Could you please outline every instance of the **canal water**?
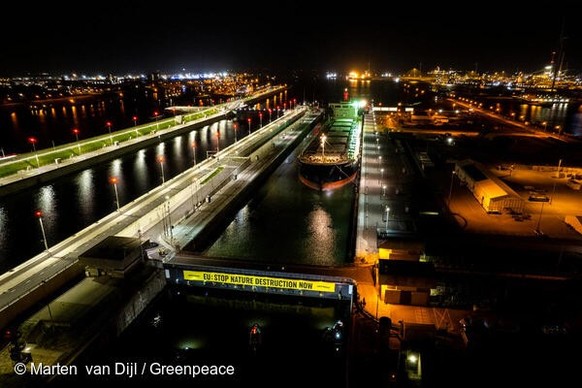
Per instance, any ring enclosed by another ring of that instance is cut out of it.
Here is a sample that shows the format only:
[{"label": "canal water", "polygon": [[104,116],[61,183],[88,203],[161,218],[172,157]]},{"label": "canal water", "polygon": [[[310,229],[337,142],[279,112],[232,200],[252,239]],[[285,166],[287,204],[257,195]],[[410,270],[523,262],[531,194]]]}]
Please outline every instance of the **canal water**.
[{"label": "canal water", "polygon": [[[122,376],[113,379],[134,386],[148,382],[171,382],[172,386],[219,387],[289,385],[319,386],[328,385],[339,387],[346,387],[347,353],[347,343],[337,346],[328,340],[324,333],[339,320],[345,323],[345,336],[350,327],[348,302],[285,298],[273,296],[213,291],[168,289],[112,346],[88,351],[74,363],[79,365],[112,365],[116,363],[157,363],[170,366],[193,365],[216,365],[233,366],[234,372],[232,376],[206,377],[155,376],[150,373],[132,379]],[[260,342],[255,348],[250,341],[250,329],[257,323],[260,331]],[[88,383],[96,381],[87,376]]]},{"label": "canal water", "polygon": [[206,256],[237,258],[275,263],[313,264],[320,265],[339,265],[351,262],[351,248],[352,222],[354,211],[355,186],[350,184],[333,191],[323,192],[308,188],[298,180],[297,156],[305,145],[312,139],[309,135],[303,142],[277,169],[253,195],[249,202],[236,214],[233,220],[213,244],[204,252]]}]

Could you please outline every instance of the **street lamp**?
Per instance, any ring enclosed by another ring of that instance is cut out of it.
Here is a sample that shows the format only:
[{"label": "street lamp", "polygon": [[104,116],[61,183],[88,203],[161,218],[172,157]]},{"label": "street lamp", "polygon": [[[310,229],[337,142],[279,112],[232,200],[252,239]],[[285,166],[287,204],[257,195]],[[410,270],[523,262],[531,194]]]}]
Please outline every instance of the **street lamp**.
[{"label": "street lamp", "polygon": [[261,111],[259,114],[260,124],[260,128],[262,128],[262,119],[263,115]]},{"label": "street lamp", "polygon": [[154,115],[156,123],[156,130],[159,130],[159,126],[158,117],[159,113],[156,111],[154,111]]},{"label": "street lamp", "polygon": [[542,123],[544,127],[544,132],[548,131],[547,130],[547,123],[548,125],[547,121],[545,121]]},{"label": "street lamp", "polygon": [[452,197],[452,193],[454,177],[456,174],[457,173],[453,170],[451,174],[451,178],[449,194],[448,200],[449,208],[450,206],[450,205]]},{"label": "street lamp", "polygon": [[170,242],[173,243],[173,235],[172,224],[171,215],[170,198],[167,194],[165,197],[166,201],[167,221],[167,226],[168,230],[167,234],[170,238]]},{"label": "street lamp", "polygon": [[41,230],[44,246],[46,251],[48,251],[48,245],[47,241],[44,227],[42,219],[43,213],[39,210],[38,209],[35,213],[36,216],[39,220],[39,222]]},{"label": "street lamp", "polygon": [[381,180],[379,182],[380,184],[383,179],[384,168],[382,168],[380,169],[381,173]]},{"label": "street lamp", "polygon": [[249,118],[251,117],[247,118],[249,135],[251,134],[251,118]]},{"label": "street lamp", "polygon": [[78,150],[79,156],[81,153],[81,149],[79,141],[79,137],[78,136],[80,132],[79,129],[76,128],[71,131],[75,134]]},{"label": "street lamp", "polygon": [[106,122],[106,126],[107,126],[110,138],[111,145],[113,145],[113,140],[111,130],[112,123],[109,121]]},{"label": "street lamp", "polygon": [[40,166],[40,164],[39,160],[38,155],[35,144],[36,144],[37,140],[35,137],[29,137],[28,140],[32,145],[33,149],[33,151],[35,154],[35,156],[37,164],[37,168],[41,167]]},{"label": "street lamp", "polygon": [[325,147],[326,135],[324,134],[322,134],[321,139],[322,156],[322,161],[326,160],[325,159],[324,152]]},{"label": "street lamp", "polygon": [[[198,203],[199,202],[198,197],[198,182],[196,178],[193,178],[192,181],[191,190],[192,188],[192,194],[193,210],[195,210]],[[194,201],[194,193],[196,198]]]},{"label": "street lamp", "polygon": [[388,228],[389,216],[390,209],[386,204],[385,209],[386,214],[385,229],[386,233],[388,232]]},{"label": "street lamp", "polygon": [[540,231],[540,226],[543,210],[545,202],[542,202],[541,205],[541,207],[537,223],[535,231],[535,233],[539,235],[542,234],[541,229]]},{"label": "street lamp", "polygon": [[237,133],[238,127],[237,123],[234,123],[233,126],[234,129],[235,143],[237,142]]},{"label": "street lamp", "polygon": [[136,137],[140,136],[139,135],[139,133],[137,127],[137,120],[138,118],[135,114],[132,118],[132,119],[134,123]]},{"label": "street lamp", "polygon": [[269,123],[271,123],[272,111],[272,109],[270,108],[268,109],[269,115]]},{"label": "street lamp", "polygon": [[385,196],[386,194],[386,185],[383,185],[382,188],[382,196]]},{"label": "street lamp", "polygon": [[164,157],[163,155],[159,155],[157,158],[157,159],[160,164],[161,169],[161,173],[162,185],[165,183],[164,166],[163,168],[164,161]]},{"label": "street lamp", "polygon": [[118,182],[118,178],[116,177],[110,177],[109,182],[113,185],[115,194],[115,198],[116,208],[118,212],[120,208],[120,206],[117,184]]},{"label": "street lamp", "polygon": [[560,177],[560,172],[562,161],[562,159],[559,159],[558,165],[557,169],[556,180],[554,180],[553,188],[551,197],[550,198],[549,202],[550,206],[552,204],[556,189],[557,181]]}]

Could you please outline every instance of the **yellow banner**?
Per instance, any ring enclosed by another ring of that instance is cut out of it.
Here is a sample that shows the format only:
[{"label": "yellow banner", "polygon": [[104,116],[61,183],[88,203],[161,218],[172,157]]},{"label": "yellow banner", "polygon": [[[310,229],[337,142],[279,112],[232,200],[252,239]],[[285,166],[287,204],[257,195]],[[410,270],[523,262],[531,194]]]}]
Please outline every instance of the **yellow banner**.
[{"label": "yellow banner", "polygon": [[207,282],[214,282],[247,286],[267,287],[300,290],[305,291],[330,292],[335,292],[335,283],[319,281],[313,281],[297,279],[280,278],[257,276],[242,274],[236,274],[207,272],[193,271],[183,270],[184,280]]}]

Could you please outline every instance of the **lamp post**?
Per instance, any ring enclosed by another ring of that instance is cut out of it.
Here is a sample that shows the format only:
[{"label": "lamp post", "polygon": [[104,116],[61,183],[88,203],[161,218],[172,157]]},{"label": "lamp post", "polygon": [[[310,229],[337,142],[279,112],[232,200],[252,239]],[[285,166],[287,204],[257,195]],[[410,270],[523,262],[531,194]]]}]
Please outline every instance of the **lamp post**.
[{"label": "lamp post", "polygon": [[389,216],[390,209],[386,204],[385,209],[386,214],[385,229],[386,233],[388,232],[388,228]]},{"label": "lamp post", "polygon": [[159,113],[156,111],[154,111],[154,115],[156,123],[156,130],[159,130],[159,126],[158,117]]},{"label": "lamp post", "polygon": [[167,217],[167,226],[168,230],[167,235],[168,235],[170,239],[170,243],[173,243],[173,235],[172,226],[171,215],[170,198],[167,194],[165,197],[166,201]]},{"label": "lamp post", "polygon": [[78,152],[79,156],[81,153],[81,149],[79,141],[79,137],[78,136],[80,132],[79,129],[76,128],[71,131],[75,134],[77,144]]},{"label": "lamp post", "polygon": [[272,113],[272,109],[270,108],[268,109],[269,115],[269,123],[271,123]]},{"label": "lamp post", "polygon": [[136,136],[136,138],[139,134],[137,128],[137,120],[138,118],[135,114],[132,118],[134,124]]},{"label": "lamp post", "polygon": [[37,164],[37,168],[41,167],[40,166],[40,164],[39,160],[38,155],[35,144],[36,144],[37,140],[35,137],[29,137],[28,140],[32,145],[33,149],[33,151],[35,154],[35,156]]},{"label": "lamp post", "polygon": [[382,188],[382,196],[385,196],[386,194],[386,185],[383,185]]},{"label": "lamp post", "polygon": [[107,120],[106,125],[108,129],[111,145],[113,145],[113,140],[111,130],[112,123],[109,120],[108,122]]},{"label": "lamp post", "polygon": [[537,235],[542,234],[541,230],[540,229],[541,220],[544,206],[545,202],[542,202],[541,205],[540,211],[536,227],[535,232]]},{"label": "lamp post", "polygon": [[322,134],[321,139],[322,156],[322,161],[326,160],[325,159],[324,151],[325,147],[326,135],[324,134]]},{"label": "lamp post", "polygon": [[161,172],[162,186],[165,182],[165,177],[163,163],[164,165],[164,157],[163,155],[159,155],[157,158],[157,159],[160,164],[161,170]]},{"label": "lamp post", "polygon": [[251,117],[247,118],[248,126],[249,136],[251,133],[251,118],[249,118]]},{"label": "lamp post", "polygon": [[448,202],[449,208],[450,206],[450,205],[452,197],[452,193],[454,177],[456,174],[457,173],[453,170],[451,174],[451,179],[449,193]]},{"label": "lamp post", "polygon": [[[375,316],[377,322],[378,321],[378,317],[379,303],[381,286],[379,284],[378,276],[376,276],[376,281],[378,284],[379,290],[377,290],[376,295],[376,312]],[[376,265],[376,274],[374,275],[378,275],[378,269],[379,265],[377,260]]]},{"label": "lamp post", "polygon": [[46,251],[48,251],[48,245],[47,241],[44,227],[42,217],[43,215],[41,211],[39,210],[38,209],[35,213],[36,216],[39,220],[40,227],[42,235],[44,246]]},{"label": "lamp post", "polygon": [[262,119],[263,115],[262,112],[259,112],[260,126],[261,129],[262,127]]},{"label": "lamp post", "polygon": [[114,189],[115,196],[116,210],[119,211],[120,207],[117,184],[118,182],[118,178],[116,177],[110,177],[109,182],[113,185]]},{"label": "lamp post", "polygon": [[192,194],[193,210],[195,210],[199,201],[198,198],[198,182],[196,178],[193,178],[192,181],[191,190],[192,188]]},{"label": "lamp post", "polygon": [[383,179],[384,168],[382,168],[380,169],[381,173],[381,178],[379,182],[380,184]]},{"label": "lamp post", "polygon": [[237,141],[237,134],[238,128],[236,127],[238,127],[237,123],[234,123],[233,126],[234,132],[235,144]]},{"label": "lamp post", "polygon": [[[552,194],[550,198],[549,202],[550,206],[552,204],[556,189],[557,181],[558,180],[555,180],[553,186]],[[562,159],[559,159],[556,176],[555,178],[558,179],[560,178],[560,170],[562,162]]]}]

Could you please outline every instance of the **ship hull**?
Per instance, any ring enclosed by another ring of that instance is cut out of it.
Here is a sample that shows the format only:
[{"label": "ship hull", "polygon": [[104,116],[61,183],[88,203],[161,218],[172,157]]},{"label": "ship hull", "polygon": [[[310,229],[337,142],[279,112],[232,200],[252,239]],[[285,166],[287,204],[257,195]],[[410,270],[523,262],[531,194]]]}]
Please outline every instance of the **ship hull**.
[{"label": "ship hull", "polygon": [[359,168],[359,163],[355,162],[338,165],[313,165],[302,163],[300,161],[299,174],[299,180],[306,186],[316,190],[324,191],[333,190],[344,186],[352,182],[356,179]]}]

